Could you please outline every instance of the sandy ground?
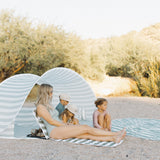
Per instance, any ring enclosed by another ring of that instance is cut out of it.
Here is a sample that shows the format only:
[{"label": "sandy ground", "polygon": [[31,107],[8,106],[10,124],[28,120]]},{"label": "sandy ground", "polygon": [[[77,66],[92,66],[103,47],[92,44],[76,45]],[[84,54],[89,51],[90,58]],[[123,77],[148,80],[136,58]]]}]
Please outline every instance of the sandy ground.
[{"label": "sandy ground", "polygon": [[[123,143],[115,148],[103,147],[99,147],[84,145],[75,144],[64,142],[55,142],[51,140],[33,139],[32,140],[0,139],[0,160],[63,160],[100,160],[104,159],[111,160],[160,160],[160,141],[155,141],[147,140],[129,136],[126,137]],[[133,117],[140,118],[147,118],[160,119],[159,112],[160,114],[160,99],[133,97],[107,97],[109,103],[108,108],[113,119]]]}]

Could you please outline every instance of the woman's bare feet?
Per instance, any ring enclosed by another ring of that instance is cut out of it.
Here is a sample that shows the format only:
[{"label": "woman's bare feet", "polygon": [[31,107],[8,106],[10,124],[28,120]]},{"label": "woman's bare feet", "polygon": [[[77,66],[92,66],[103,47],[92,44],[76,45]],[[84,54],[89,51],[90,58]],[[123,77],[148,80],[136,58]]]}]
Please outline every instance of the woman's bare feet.
[{"label": "woman's bare feet", "polygon": [[122,136],[122,140],[126,135],[126,129],[125,127],[122,131],[121,136]]},{"label": "woman's bare feet", "polygon": [[120,136],[114,136],[113,141],[113,142],[117,143],[121,143],[120,142],[122,139],[122,137]]},{"label": "woman's bare feet", "polygon": [[121,134],[125,132],[123,131],[127,129],[125,128],[122,129],[122,130],[115,132],[118,134],[116,135],[121,135]]},{"label": "woman's bare feet", "polygon": [[116,136],[114,142],[116,143],[120,143],[121,140],[125,137],[126,133],[126,128],[122,129],[124,130],[119,131],[120,134]]}]

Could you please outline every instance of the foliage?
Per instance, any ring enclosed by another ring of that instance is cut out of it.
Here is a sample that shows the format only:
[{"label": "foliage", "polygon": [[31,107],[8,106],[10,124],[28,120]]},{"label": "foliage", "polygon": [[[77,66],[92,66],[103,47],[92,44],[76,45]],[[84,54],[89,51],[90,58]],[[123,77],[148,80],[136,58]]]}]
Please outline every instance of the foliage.
[{"label": "foliage", "polygon": [[137,68],[136,72],[137,71],[135,75],[135,79],[137,83],[137,86],[139,90],[141,95],[144,96],[156,97],[160,97],[160,58],[158,61],[156,58],[152,58],[152,59],[146,62],[144,66],[143,64],[143,70],[144,68],[145,72],[141,72],[141,70],[139,67],[139,73]]},{"label": "foliage", "polygon": [[[140,35],[138,34],[133,32],[124,36],[112,38],[108,40],[108,43],[106,49],[102,51],[105,51],[107,56],[110,60],[111,61],[106,62],[106,73],[113,76],[117,76],[130,77],[136,81],[140,94],[143,96],[160,97],[159,90],[160,92],[160,82],[159,84],[160,69],[159,65],[160,61],[159,56],[160,56],[159,47],[156,42],[156,44],[155,44],[151,41],[146,41],[145,37],[138,36]],[[153,62],[153,59],[157,59],[155,60]]]},{"label": "foliage", "polygon": [[32,73],[40,75],[46,71],[51,68],[58,67],[67,67],[73,69],[79,73],[83,73],[86,69],[86,65],[85,54],[82,40],[75,35],[71,33],[67,33],[60,27],[52,25],[47,26],[43,24],[39,24],[35,27],[33,27],[32,23],[28,22],[26,18],[16,17],[14,16],[13,12],[9,12],[3,11],[0,15],[0,79],[1,81],[17,73]]},{"label": "foliage", "polygon": [[160,24],[154,25],[139,32],[134,31],[119,37],[112,37],[105,39],[94,39],[83,40],[75,34],[65,32],[62,27],[58,26],[41,24],[33,25],[33,22],[28,21],[27,18],[18,17],[14,16],[14,11],[1,11],[0,16],[0,81],[1,81],[17,73],[31,73],[41,75],[48,70],[55,67],[65,67],[70,68],[82,75],[83,77],[98,81],[102,81],[105,74],[116,76],[129,77],[136,81],[139,92],[142,96],[160,97],[160,45],[159,33],[160,28]]},{"label": "foliage", "polygon": [[25,18],[16,17],[16,19],[11,12],[2,12],[0,16],[0,75],[1,79],[0,80],[2,80],[12,75],[13,75],[23,68],[28,62],[28,57],[32,56],[31,55],[32,46],[33,46],[32,40],[30,36],[30,33],[32,33],[31,23],[27,23]]}]

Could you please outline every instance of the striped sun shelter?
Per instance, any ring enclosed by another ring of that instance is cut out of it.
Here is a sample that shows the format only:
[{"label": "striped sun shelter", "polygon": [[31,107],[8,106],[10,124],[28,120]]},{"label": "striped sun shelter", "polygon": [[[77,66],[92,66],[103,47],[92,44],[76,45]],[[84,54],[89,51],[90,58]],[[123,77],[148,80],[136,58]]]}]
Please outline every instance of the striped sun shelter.
[{"label": "striped sun shelter", "polygon": [[[58,67],[60,68],[55,68],[48,71],[41,76],[39,76],[32,74],[19,74],[11,77],[0,83],[0,137],[15,138],[26,138],[26,135],[31,132],[31,127],[39,127],[36,121],[37,121],[33,113],[35,109],[34,105],[28,108],[23,107],[24,102],[35,84],[39,85],[43,83],[47,83],[52,85],[54,90],[53,101],[53,106],[56,106],[59,102],[59,93],[68,93],[71,97],[71,103],[75,104],[79,107],[80,115],[79,119],[81,124],[87,124],[92,126],[92,114],[95,108],[94,103],[96,98],[91,88],[87,82],[77,73],[72,70],[62,67]],[[125,119],[118,119],[112,121],[112,130],[117,131],[125,127],[127,128],[127,135],[135,136],[136,137],[154,140],[160,140],[160,132],[159,128],[160,124],[160,120],[143,119],[131,118]],[[82,144],[94,145],[99,146],[105,146],[114,147],[118,145],[112,142],[101,142],[89,140],[81,139],[75,139],[67,139],[62,141],[75,143]],[[22,135],[16,134],[21,132],[23,131]],[[27,126],[27,130],[23,127]],[[57,141],[61,141],[63,140],[55,140]]]},{"label": "striped sun shelter", "polygon": [[[56,106],[59,102],[59,94],[66,93],[70,95],[71,99],[70,103],[73,103],[78,106],[80,114],[79,116],[81,123],[84,119],[92,120],[92,114],[95,108],[94,103],[96,98],[94,93],[88,83],[77,73],[70,69],[60,67],[49,70],[41,76],[39,76],[32,74],[19,74],[11,77],[0,83],[0,137],[5,138],[26,138],[27,133],[24,127],[27,126],[30,132],[32,127],[41,127],[41,125],[38,126],[36,121],[37,121],[33,113],[35,106],[27,108],[24,108],[23,105],[27,97],[35,84],[39,85],[43,83],[52,84],[54,92],[53,97],[53,106]],[[86,144],[90,145],[114,147],[122,143],[122,141],[118,144],[111,142],[102,142],[80,139],[72,138],[74,139],[67,139],[63,141],[81,144]],[[18,135],[23,131],[23,135]],[[60,141],[62,140],[57,140]]]},{"label": "striped sun shelter", "polygon": [[35,84],[39,85],[43,83],[47,83],[52,85],[54,89],[53,102],[53,106],[57,105],[59,101],[59,93],[68,93],[71,97],[71,103],[76,104],[79,108],[80,112],[85,112],[85,117],[79,117],[82,118],[91,118],[94,108],[94,103],[95,97],[94,93],[88,83],[77,73],[70,69],[60,67],[49,70],[41,76],[39,76],[32,74],[18,74],[7,79],[0,83],[0,137],[14,137],[15,133],[15,124],[21,124],[23,125],[28,123],[29,124],[35,123],[34,116],[33,118],[32,112],[34,108],[24,109],[22,107],[27,97]]}]

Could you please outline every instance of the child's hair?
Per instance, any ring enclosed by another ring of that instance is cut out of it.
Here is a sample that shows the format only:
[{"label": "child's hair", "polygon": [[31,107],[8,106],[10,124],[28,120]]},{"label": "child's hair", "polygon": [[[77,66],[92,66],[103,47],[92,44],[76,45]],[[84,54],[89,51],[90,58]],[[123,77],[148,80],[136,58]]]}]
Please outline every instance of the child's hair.
[{"label": "child's hair", "polygon": [[102,105],[104,103],[102,102],[107,102],[108,104],[108,101],[104,98],[98,98],[95,102],[96,108],[98,105]]},{"label": "child's hair", "polygon": [[61,113],[60,117],[63,118],[64,114],[65,114],[68,122],[69,119],[73,121],[74,118],[74,114],[71,112],[73,115],[71,118],[69,114],[70,112],[67,108]]}]

